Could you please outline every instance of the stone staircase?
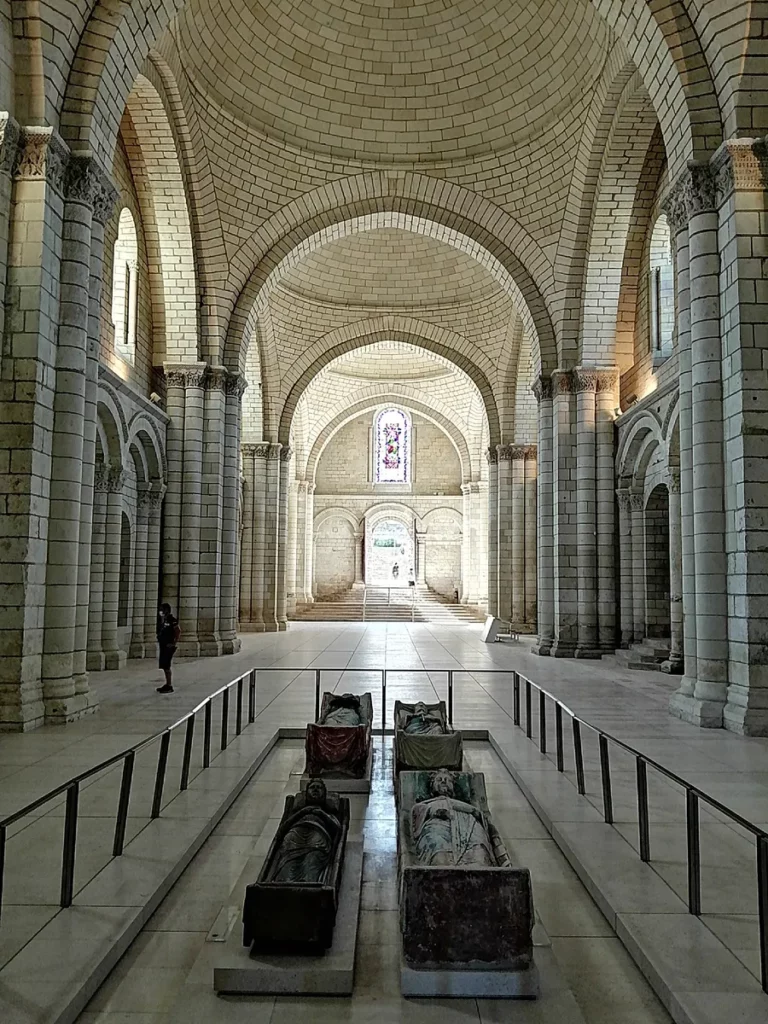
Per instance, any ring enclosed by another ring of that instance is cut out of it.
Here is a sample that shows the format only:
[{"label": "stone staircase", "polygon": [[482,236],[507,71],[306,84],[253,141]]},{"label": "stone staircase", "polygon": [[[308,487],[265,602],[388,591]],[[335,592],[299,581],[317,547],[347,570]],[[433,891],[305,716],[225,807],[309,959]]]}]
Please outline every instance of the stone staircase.
[{"label": "stone staircase", "polygon": [[640,642],[633,644],[627,649],[616,650],[616,660],[619,665],[625,668],[649,671],[661,671],[661,665],[669,658],[670,638],[647,638]]},{"label": "stone staircase", "polygon": [[476,623],[484,619],[484,613],[478,607],[451,603],[426,587],[420,586],[416,588],[385,588],[369,587],[352,590],[336,596],[331,600],[318,600],[311,604],[299,605],[292,619],[302,621],[402,622],[422,622],[443,624]]}]

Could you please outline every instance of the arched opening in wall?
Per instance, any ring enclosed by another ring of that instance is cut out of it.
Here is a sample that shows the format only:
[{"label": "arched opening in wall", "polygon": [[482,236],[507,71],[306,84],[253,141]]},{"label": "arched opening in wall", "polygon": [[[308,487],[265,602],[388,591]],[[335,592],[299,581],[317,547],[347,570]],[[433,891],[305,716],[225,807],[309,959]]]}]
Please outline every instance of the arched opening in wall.
[{"label": "arched opening in wall", "polygon": [[645,602],[646,636],[650,639],[669,638],[671,630],[670,607],[669,514],[669,496],[667,487],[663,484],[658,484],[651,493],[646,504],[644,516],[645,548]]},{"label": "arched opening in wall", "polygon": [[651,238],[649,279],[648,283],[649,301],[649,342],[654,361],[666,359],[672,352],[675,316],[674,301],[674,278],[670,231],[667,217],[663,214],[656,219]]},{"label": "arched opening in wall", "polygon": [[120,557],[120,575],[118,593],[118,617],[117,622],[118,628],[126,628],[129,624],[129,609],[132,567],[131,550],[131,526],[127,515],[124,511],[121,516]]},{"label": "arched opening in wall", "polygon": [[126,362],[133,364],[135,358],[138,284],[138,238],[135,222],[130,210],[126,206],[120,212],[117,238],[114,246],[113,265],[112,306],[111,320],[114,328],[115,350],[118,356]]},{"label": "arched opening in wall", "polygon": [[369,527],[365,555],[365,581],[367,586],[406,588],[415,577],[416,569],[414,555],[413,531],[402,521],[394,519],[383,519]]}]

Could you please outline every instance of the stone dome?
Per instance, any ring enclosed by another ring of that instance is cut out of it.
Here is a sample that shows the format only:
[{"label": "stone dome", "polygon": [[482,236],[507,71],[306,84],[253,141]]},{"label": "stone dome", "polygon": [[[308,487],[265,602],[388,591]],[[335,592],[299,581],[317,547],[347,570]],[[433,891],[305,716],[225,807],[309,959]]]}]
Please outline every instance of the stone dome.
[{"label": "stone dome", "polygon": [[592,86],[604,62],[610,41],[609,31],[587,0],[369,0],[211,0],[192,0],[179,18],[179,39],[185,69],[193,86],[246,124],[269,137],[303,149],[364,161],[436,162],[464,159],[517,144],[533,133],[539,134]]}]

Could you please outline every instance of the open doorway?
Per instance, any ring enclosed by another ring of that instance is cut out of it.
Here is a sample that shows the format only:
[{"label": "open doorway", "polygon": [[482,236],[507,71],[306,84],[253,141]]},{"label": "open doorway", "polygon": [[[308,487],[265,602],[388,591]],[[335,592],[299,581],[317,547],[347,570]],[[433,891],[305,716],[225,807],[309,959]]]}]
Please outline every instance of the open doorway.
[{"label": "open doorway", "polygon": [[369,534],[370,542],[366,557],[366,585],[376,587],[408,587],[409,580],[414,578],[414,548],[412,532],[402,520],[386,519],[378,522],[373,526]]}]

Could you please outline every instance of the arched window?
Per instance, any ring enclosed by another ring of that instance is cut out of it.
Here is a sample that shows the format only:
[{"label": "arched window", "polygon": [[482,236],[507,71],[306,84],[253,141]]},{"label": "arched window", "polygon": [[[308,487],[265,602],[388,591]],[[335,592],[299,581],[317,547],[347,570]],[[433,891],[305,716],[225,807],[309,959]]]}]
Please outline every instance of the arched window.
[{"label": "arched window", "polygon": [[115,332],[115,350],[122,359],[132,364],[135,356],[138,282],[138,244],[135,222],[129,209],[123,208],[120,213],[117,239],[114,247],[113,266],[112,321]]},{"label": "arched window", "polygon": [[409,417],[402,411],[397,409],[387,409],[378,413],[374,421],[374,479],[376,483],[397,483],[404,484],[410,482],[411,445]]},{"label": "arched window", "polygon": [[650,336],[651,351],[655,357],[669,355],[672,349],[674,322],[674,279],[669,225],[666,216],[662,214],[655,223],[651,239],[650,256],[649,301]]}]

